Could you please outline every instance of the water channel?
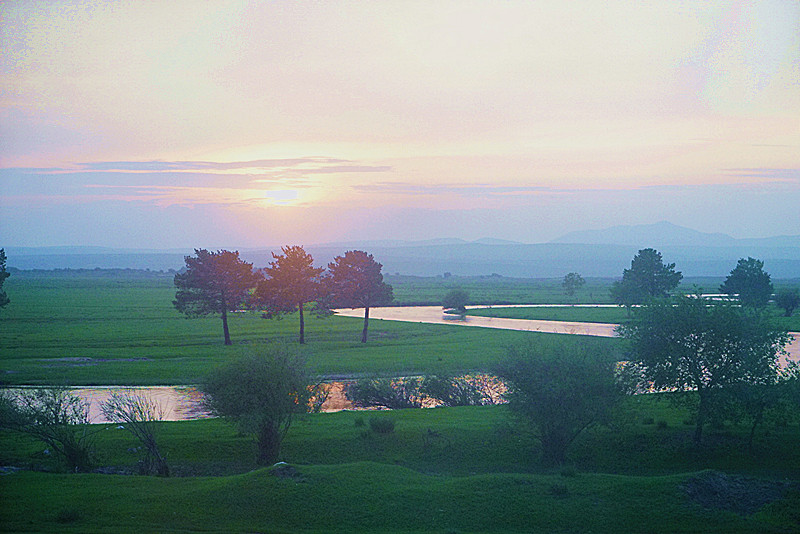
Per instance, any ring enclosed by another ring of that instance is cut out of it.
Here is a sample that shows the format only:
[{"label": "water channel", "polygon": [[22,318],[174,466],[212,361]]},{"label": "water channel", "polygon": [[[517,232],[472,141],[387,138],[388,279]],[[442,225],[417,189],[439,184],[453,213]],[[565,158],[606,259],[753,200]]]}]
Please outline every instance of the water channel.
[{"label": "water channel", "polygon": [[[444,315],[440,306],[416,306],[412,307],[379,307],[370,309],[370,318],[374,319],[516,330],[607,337],[613,337],[616,324],[514,319],[468,316],[462,319]],[[90,421],[97,424],[106,422],[99,407],[109,396],[113,390],[123,389],[152,399],[164,413],[163,419],[169,421],[188,420],[209,417],[202,404],[202,394],[192,386],[157,386],[153,387],[126,388],[110,387],[77,388],[74,392],[90,404]],[[331,382],[331,390],[320,411],[329,412],[352,409],[352,405],[344,394],[345,382]],[[781,357],[781,365],[785,366],[788,360],[800,361],[800,333],[790,332],[793,341],[787,348],[788,356]],[[351,317],[363,317],[364,309],[336,309],[336,315]],[[565,305],[522,305],[516,307],[565,307]],[[485,308],[485,306],[473,306],[469,308]],[[586,307],[596,307],[599,305],[582,305]]]}]

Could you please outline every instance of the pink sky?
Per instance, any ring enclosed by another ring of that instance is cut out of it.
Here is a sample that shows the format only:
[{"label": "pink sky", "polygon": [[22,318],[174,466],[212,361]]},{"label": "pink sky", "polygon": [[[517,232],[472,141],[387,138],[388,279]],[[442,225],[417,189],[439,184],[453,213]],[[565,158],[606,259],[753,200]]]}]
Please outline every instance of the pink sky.
[{"label": "pink sky", "polygon": [[134,247],[250,246],[366,239],[498,238],[540,243],[574,230],[666,220],[700,230],[746,237],[800,233],[800,4],[795,1],[723,2],[380,2],[272,3],[171,1],[167,2],[0,2],[0,246],[77,244]]}]

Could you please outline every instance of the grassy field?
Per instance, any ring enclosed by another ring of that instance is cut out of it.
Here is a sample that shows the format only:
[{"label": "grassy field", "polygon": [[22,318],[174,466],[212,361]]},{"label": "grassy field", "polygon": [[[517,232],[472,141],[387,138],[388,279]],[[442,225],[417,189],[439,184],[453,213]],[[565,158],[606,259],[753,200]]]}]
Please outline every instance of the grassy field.
[{"label": "grassy field", "polygon": [[[0,525],[17,532],[254,531],[287,532],[787,532],[796,526],[798,495],[791,494],[751,515],[701,507],[681,489],[703,470],[713,469],[766,480],[800,479],[800,452],[794,444],[800,435],[796,421],[760,434],[753,456],[741,447],[744,429],[726,428],[710,431],[707,446],[698,451],[690,445],[691,428],[680,422],[687,414],[655,396],[630,398],[614,428],[596,428],[579,439],[570,456],[569,468],[550,469],[540,466],[536,437],[511,417],[504,406],[307,415],[293,426],[284,444],[282,457],[292,468],[260,469],[253,463],[253,443],[219,420],[164,423],[160,440],[176,476],[170,479],[106,474],[73,475],[23,471],[0,476],[0,496],[15,505],[0,507]],[[113,471],[133,470],[136,456],[129,450],[133,443],[126,432],[109,425],[96,436],[100,464]],[[52,469],[52,458],[43,454],[41,445],[14,434],[0,433],[1,464]],[[369,417],[391,417],[397,425],[394,434],[374,434],[362,422]]]},{"label": "grassy field", "polygon": [[[127,384],[140,385],[196,383],[209,368],[256,343],[281,342],[296,344],[298,324],[296,315],[278,320],[264,320],[255,312],[231,314],[229,321],[234,346],[223,346],[221,320],[217,317],[187,319],[173,308],[174,288],[170,277],[162,276],[85,276],[11,276],[4,285],[12,299],[0,317],[0,381],[7,384],[42,384],[66,382],[77,385]],[[372,320],[370,324],[370,341],[365,345],[360,343],[361,319],[334,317],[320,319],[309,314],[306,327],[306,344],[299,348],[307,358],[312,373],[332,377],[384,374],[457,373],[473,370],[488,370],[505,354],[505,347],[528,337],[551,335]],[[586,338],[582,341],[591,344],[603,353],[614,352],[621,345],[617,339]],[[564,343],[576,343],[577,339],[565,339]]]},{"label": "grassy field", "polygon": [[[799,417],[759,431],[752,455],[746,445],[747,427],[708,428],[704,447],[693,448],[689,413],[655,394],[627,398],[612,426],[590,429],[572,445],[566,468],[543,467],[536,435],[501,406],[307,415],[295,422],[285,440],[280,457],[290,466],[263,468],[256,466],[253,441],[218,419],[161,424],[160,444],[174,476],[169,479],[135,476],[136,444],[126,431],[113,425],[95,426],[97,459],[105,474],[65,474],[41,443],[8,431],[0,431],[0,466],[13,466],[22,470],[0,468],[0,532],[521,532],[796,532],[800,527],[800,491],[770,492],[800,482]],[[296,342],[297,317],[268,321],[252,313],[234,314],[230,321],[234,347],[223,347],[220,318],[186,319],[172,308],[172,278],[154,273],[98,273],[11,276],[4,286],[13,302],[0,313],[0,379],[7,384],[194,384],[216,364],[264,342]],[[451,373],[490,369],[505,353],[505,347],[539,335],[554,343],[589,342],[608,358],[616,358],[623,346],[621,340],[376,321],[370,321],[371,342],[359,344],[361,320],[336,317],[307,320],[307,345],[301,348],[314,373],[327,376],[385,374]],[[471,280],[473,292],[522,303],[561,301],[559,281],[519,281],[489,278]],[[404,302],[437,302],[453,279],[390,280]],[[393,434],[375,434],[366,423],[371,417],[390,417],[397,423]],[[688,494],[709,481],[721,497],[701,505]],[[726,504],[751,505],[746,511],[725,509]]]}]

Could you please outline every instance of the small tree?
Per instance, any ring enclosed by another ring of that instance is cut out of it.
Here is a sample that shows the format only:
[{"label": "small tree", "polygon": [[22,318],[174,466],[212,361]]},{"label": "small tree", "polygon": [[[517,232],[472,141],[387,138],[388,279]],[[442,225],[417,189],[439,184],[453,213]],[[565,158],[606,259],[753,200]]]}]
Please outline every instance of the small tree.
[{"label": "small tree", "polygon": [[0,248],[0,308],[4,307],[11,301],[3,289],[3,285],[5,281],[11,274],[6,270],[6,255],[4,249]]},{"label": "small tree", "polygon": [[333,304],[354,308],[363,306],[365,310],[361,342],[366,344],[367,338],[370,307],[388,304],[393,300],[393,292],[391,286],[383,282],[382,265],[374,260],[373,256],[363,251],[348,251],[342,256],[337,256],[328,266],[328,271],[325,281],[327,290],[330,295],[330,299]]},{"label": "small tree", "polygon": [[245,262],[239,258],[239,253],[222,250],[215,252],[210,252],[204,249],[195,249],[196,257],[185,256],[186,271],[175,275],[174,282],[177,289],[176,297],[173,303],[177,310],[192,318],[212,314],[221,314],[225,345],[232,345],[228,327],[227,313],[242,305],[248,292],[256,284],[256,278],[253,272],[251,263]]},{"label": "small tree", "polygon": [[773,325],[761,314],[753,314],[728,303],[714,303],[698,296],[679,298],[675,301],[658,301],[637,309],[631,321],[618,327],[618,333],[630,342],[630,359],[641,368],[644,380],[658,390],[696,391],[696,421],[694,442],[700,444],[704,425],[712,420],[721,418],[728,408],[731,388],[738,385],[760,385],[774,383],[777,375],[778,357],[789,340],[787,333]]},{"label": "small tree", "polygon": [[787,289],[779,290],[775,297],[775,302],[778,307],[784,309],[784,317],[790,317],[797,308],[800,307],[800,293],[797,288]]},{"label": "small tree", "polygon": [[319,297],[321,292],[321,286],[319,278],[324,268],[313,268],[313,257],[305,252],[302,246],[288,246],[281,249],[283,254],[279,255],[273,254],[274,261],[264,270],[265,278],[259,282],[255,294],[255,299],[258,304],[266,308],[266,316],[271,317],[276,314],[299,312],[300,329],[299,334],[299,343],[305,343],[305,337],[304,304]]},{"label": "small tree", "polygon": [[169,477],[169,469],[166,459],[160,452],[156,439],[160,423],[164,418],[164,411],[156,402],[149,398],[137,394],[132,391],[113,391],[108,399],[100,406],[104,415],[109,421],[120,424],[142,443],[143,450],[139,465],[140,474],[147,474],[154,472],[160,476]]},{"label": "small tree", "polygon": [[85,472],[90,470],[94,461],[94,435],[99,429],[89,427],[89,406],[87,402],[72,393],[68,387],[50,387],[23,390],[13,397],[3,394],[3,426],[29,435],[45,443],[54,454],[62,459],[71,472]]},{"label": "small tree", "polygon": [[442,406],[473,406],[494,404],[492,385],[488,377],[480,376],[472,376],[452,377],[433,375],[428,375],[423,377],[419,392],[426,397],[439,401]]},{"label": "small tree", "polygon": [[720,287],[720,291],[731,295],[738,294],[739,302],[744,306],[759,308],[766,306],[770,299],[773,291],[770,275],[763,270],[763,262],[749,256],[747,259],[740,259],[737,264]]},{"label": "small tree", "polygon": [[257,352],[252,351],[221,366],[207,377],[201,388],[205,396],[207,408],[214,414],[234,422],[241,431],[255,435],[258,450],[257,462],[265,466],[278,460],[282,441],[289,429],[296,414],[308,412],[311,392],[308,386],[310,382],[303,358],[280,345],[265,347]]},{"label": "small tree", "polygon": [[560,464],[565,461],[568,448],[584,430],[594,424],[606,422],[622,393],[615,382],[613,362],[603,361],[593,354],[583,345],[567,348],[563,344],[543,345],[530,345],[509,348],[509,359],[497,368],[497,373],[508,386],[507,398],[510,409],[534,426],[540,434],[544,463],[549,464]]},{"label": "small tree", "polygon": [[347,385],[345,392],[346,397],[357,407],[383,407],[391,409],[418,408],[422,406],[422,394],[420,390],[421,381],[416,377],[391,379],[387,378],[366,378]]},{"label": "small tree", "polygon": [[638,251],[632,260],[630,269],[624,269],[622,280],[614,283],[611,290],[612,298],[620,304],[628,306],[644,302],[649,299],[666,297],[672,290],[676,288],[682,278],[681,272],[675,271],[675,264],[664,264],[660,253],[653,248],[646,248]]},{"label": "small tree", "polygon": [[565,292],[568,296],[573,296],[577,290],[581,289],[585,285],[585,281],[579,273],[574,272],[570,272],[564,276],[562,283],[562,287],[564,288]]},{"label": "small tree", "polygon": [[466,312],[466,307],[469,303],[469,296],[468,291],[458,288],[449,291],[443,299],[442,306],[445,311],[454,311],[463,316]]}]

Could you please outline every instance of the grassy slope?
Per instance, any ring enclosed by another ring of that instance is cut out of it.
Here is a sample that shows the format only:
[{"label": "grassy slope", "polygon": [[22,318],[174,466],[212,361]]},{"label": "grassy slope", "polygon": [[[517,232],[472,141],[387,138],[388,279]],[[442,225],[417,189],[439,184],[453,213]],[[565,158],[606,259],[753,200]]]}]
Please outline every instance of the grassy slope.
[{"label": "grassy slope", "polygon": [[[263,320],[255,313],[233,314],[229,321],[234,347],[223,347],[221,321],[216,317],[187,319],[172,308],[174,289],[169,278],[140,279],[132,278],[27,278],[11,277],[6,283],[13,302],[2,312],[0,335],[0,381],[15,384],[56,383],[66,381],[75,384],[178,384],[195,383],[207,372],[208,368],[255,343],[267,341],[296,343],[298,324],[296,315],[279,320]],[[416,374],[426,372],[455,373],[468,370],[486,370],[504,353],[504,346],[536,334],[457,328],[446,325],[425,325],[370,320],[370,342],[364,346],[360,341],[361,319],[337,317],[320,319],[310,316],[306,322],[307,344],[301,348],[313,372],[321,375]],[[604,352],[619,344],[616,340],[591,338],[586,341],[602,348]]]},{"label": "grassy slope", "polygon": [[[251,440],[217,420],[164,424],[161,443],[177,473],[225,476],[163,479],[110,475],[63,475],[27,472],[0,476],[0,494],[15,506],[0,507],[0,524],[13,531],[166,531],[199,530],[222,531],[283,531],[412,532],[416,531],[493,532],[528,531],[601,532],[769,532],[767,520],[776,519],[769,508],[748,519],[726,512],[705,511],[688,500],[679,487],[697,469],[712,468],[774,478],[800,478],[800,452],[793,445],[799,434],[796,422],[760,435],[754,457],[741,451],[742,429],[712,430],[708,446],[699,454],[689,447],[690,429],[676,420],[685,415],[654,395],[629,400],[622,423],[616,430],[598,429],[580,439],[569,460],[579,468],[576,477],[540,468],[535,437],[511,419],[505,407],[405,410],[372,415],[396,419],[396,433],[378,436],[355,423],[369,414],[347,412],[307,416],[293,426],[284,444],[282,457],[300,470],[301,479],[279,479],[254,465]],[[132,467],[135,459],[127,433],[112,427],[97,436],[103,464]],[[3,465],[48,461],[40,445],[14,435],[0,434]],[[641,423],[646,416],[668,422],[667,429]]]}]

